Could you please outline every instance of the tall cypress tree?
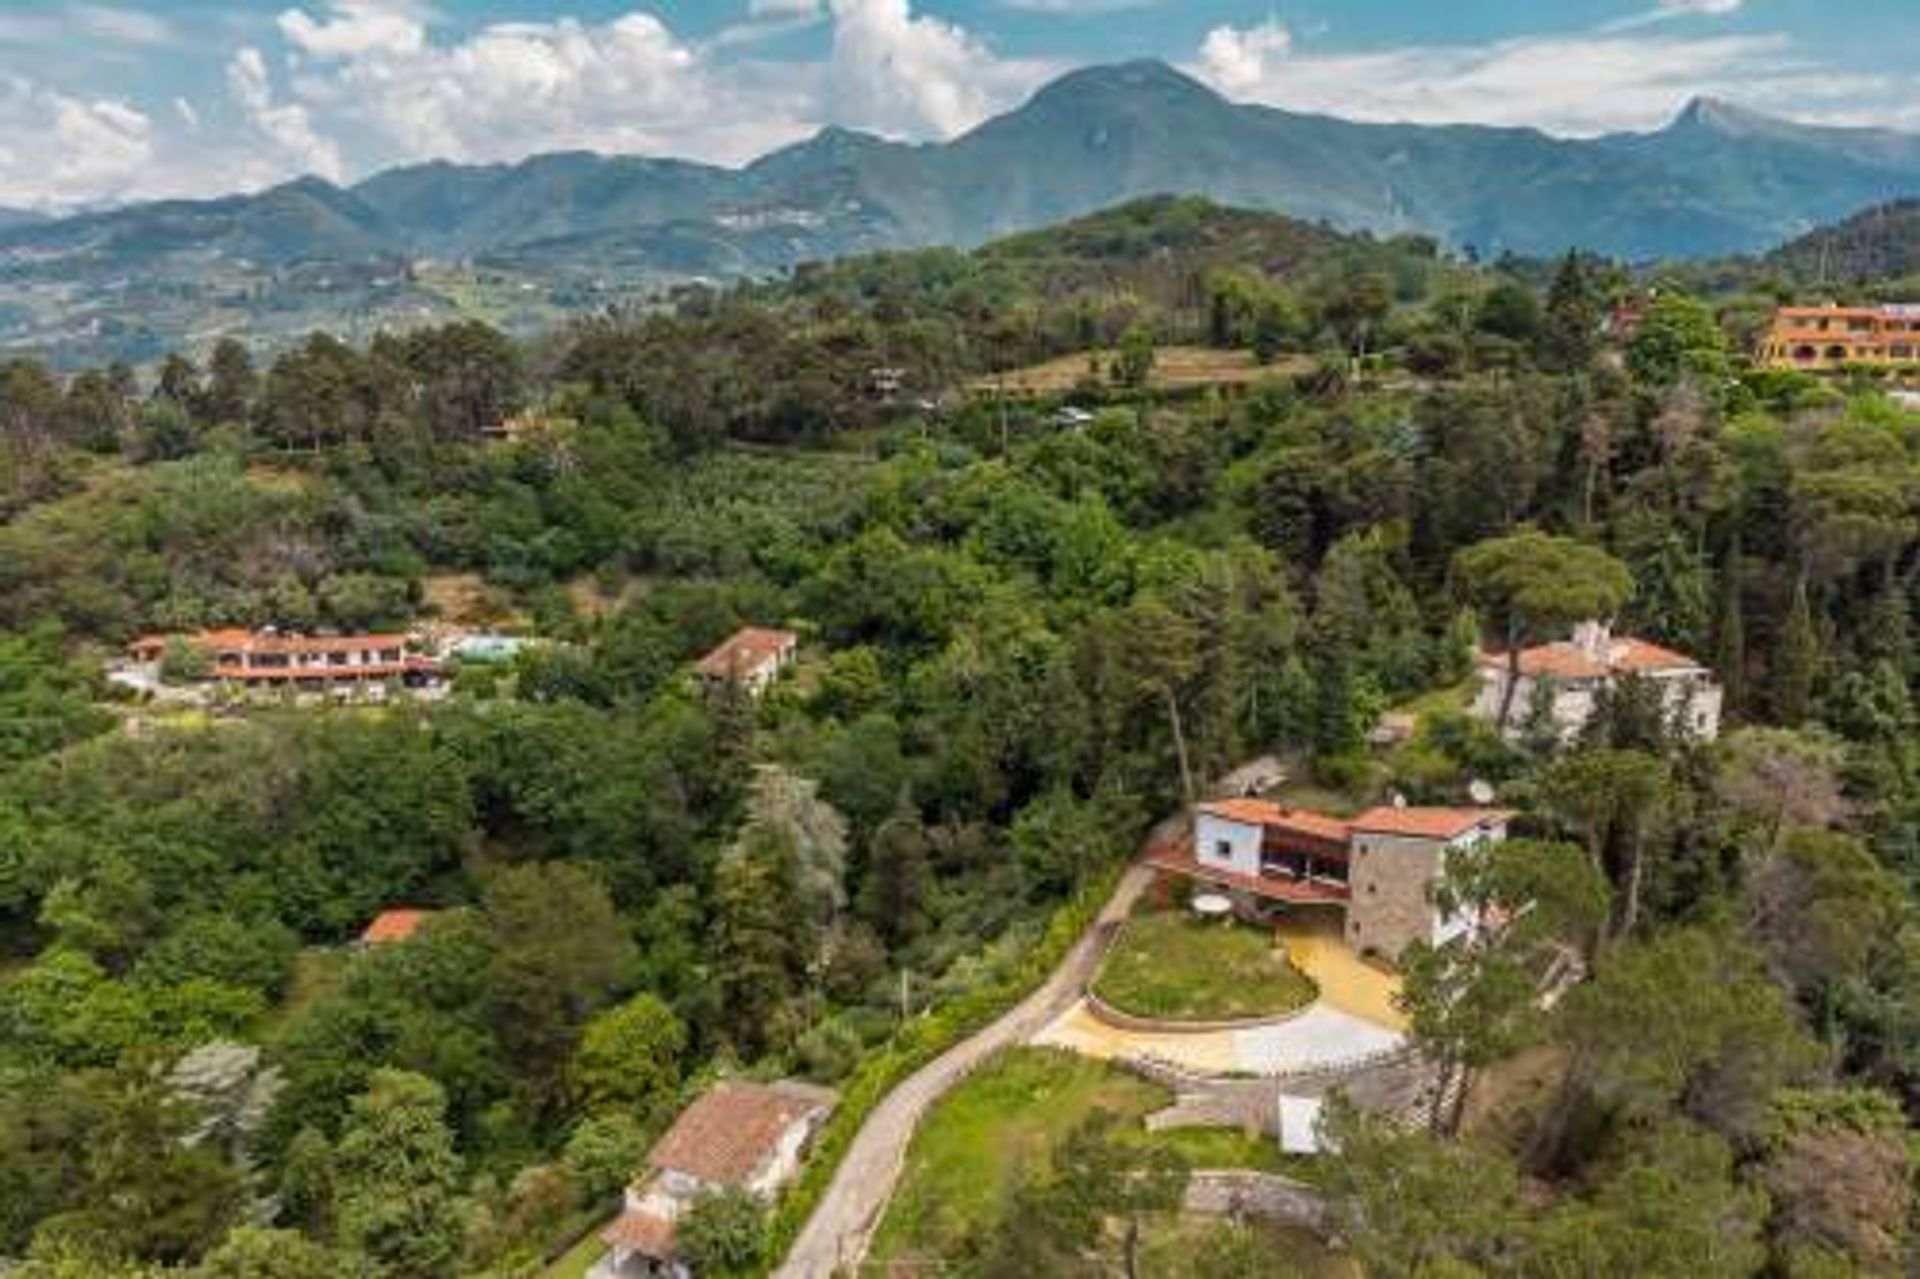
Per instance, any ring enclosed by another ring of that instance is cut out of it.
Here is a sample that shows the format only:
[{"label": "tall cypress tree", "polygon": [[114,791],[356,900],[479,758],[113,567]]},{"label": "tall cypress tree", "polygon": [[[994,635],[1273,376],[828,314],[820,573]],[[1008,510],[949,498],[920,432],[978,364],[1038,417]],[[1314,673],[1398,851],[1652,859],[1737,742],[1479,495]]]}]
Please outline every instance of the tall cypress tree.
[{"label": "tall cypress tree", "polygon": [[1746,700],[1746,642],[1743,603],[1743,569],[1741,544],[1737,534],[1726,554],[1721,571],[1721,592],[1716,628],[1716,665],[1724,691],[1724,708],[1729,714],[1738,716]]},{"label": "tall cypress tree", "polygon": [[1817,645],[1804,573],[1796,582],[1792,603],[1775,648],[1771,672],[1771,698],[1776,719],[1784,725],[1796,725],[1804,722],[1810,714],[1818,660]]}]

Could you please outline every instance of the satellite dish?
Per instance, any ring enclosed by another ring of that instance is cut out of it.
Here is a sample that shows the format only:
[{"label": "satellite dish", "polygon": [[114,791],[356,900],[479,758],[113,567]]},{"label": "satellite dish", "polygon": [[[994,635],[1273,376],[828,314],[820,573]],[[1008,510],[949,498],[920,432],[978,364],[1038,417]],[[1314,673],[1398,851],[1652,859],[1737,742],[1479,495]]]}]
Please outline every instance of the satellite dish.
[{"label": "satellite dish", "polygon": [[1405,809],[1408,805],[1408,801],[1404,794],[1396,790],[1392,794],[1391,798],[1393,807],[1397,809]]},{"label": "satellite dish", "polygon": [[1495,799],[1496,793],[1494,787],[1486,781],[1476,778],[1471,781],[1468,787],[1468,794],[1475,803],[1483,806],[1491,803]]}]

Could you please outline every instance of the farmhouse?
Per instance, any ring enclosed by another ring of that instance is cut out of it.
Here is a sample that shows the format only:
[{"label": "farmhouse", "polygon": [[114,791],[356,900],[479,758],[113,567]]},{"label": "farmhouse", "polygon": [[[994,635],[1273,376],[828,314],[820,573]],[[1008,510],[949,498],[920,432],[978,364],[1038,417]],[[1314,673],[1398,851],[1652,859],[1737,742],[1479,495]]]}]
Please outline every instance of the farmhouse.
[{"label": "farmhouse", "polygon": [[1508,683],[1514,681],[1505,730],[1517,735],[1540,702],[1563,738],[1575,735],[1593,715],[1599,694],[1629,675],[1649,681],[1659,690],[1665,709],[1676,725],[1706,741],[1718,736],[1724,692],[1709,669],[1692,658],[1640,639],[1613,636],[1607,624],[1592,620],[1576,628],[1571,639],[1525,649],[1519,653],[1517,678],[1506,653],[1483,653],[1479,660],[1480,687],[1472,711],[1481,718],[1496,723],[1508,702]]},{"label": "farmhouse", "polygon": [[764,693],[778,675],[792,663],[798,648],[798,636],[789,631],[748,626],[739,631],[701,659],[696,666],[697,675],[708,685],[738,685],[755,697]]},{"label": "farmhouse", "polygon": [[195,656],[201,665],[191,678],[247,688],[287,687],[311,690],[391,682],[420,687],[438,684],[442,670],[437,660],[408,652],[409,637],[396,634],[316,635],[226,628],[182,636],[148,635],[137,638],[127,647],[128,671],[154,688],[164,681],[163,665],[169,652],[179,646]]},{"label": "farmhouse", "polygon": [[646,1166],[626,1192],[622,1214],[601,1233],[609,1252],[589,1272],[589,1279],[686,1279],[690,1271],[679,1259],[674,1226],[683,1213],[707,1194],[738,1188],[768,1201],[797,1174],[808,1144],[837,1101],[832,1092],[789,1080],[769,1085],[740,1081],[719,1083],[687,1108],[647,1155]]},{"label": "farmhouse", "polygon": [[1475,921],[1463,914],[1444,914],[1430,900],[1432,888],[1444,871],[1448,855],[1484,841],[1504,839],[1510,813],[1489,809],[1382,806],[1346,819],[1257,799],[1242,798],[1203,803],[1196,808],[1190,843],[1157,848],[1146,860],[1157,869],[1212,886],[1249,908],[1297,911],[1320,909],[1339,913],[1343,937],[1354,950],[1394,959],[1416,940],[1437,944],[1468,931]]}]

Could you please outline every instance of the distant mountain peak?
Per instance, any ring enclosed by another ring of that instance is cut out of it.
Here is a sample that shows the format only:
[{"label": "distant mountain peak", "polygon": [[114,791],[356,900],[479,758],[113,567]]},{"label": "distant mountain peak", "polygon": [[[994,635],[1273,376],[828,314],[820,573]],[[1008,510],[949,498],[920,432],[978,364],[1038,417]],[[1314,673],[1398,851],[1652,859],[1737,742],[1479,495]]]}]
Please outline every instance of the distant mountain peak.
[{"label": "distant mountain peak", "polygon": [[1749,136],[1774,133],[1799,127],[1789,122],[1745,107],[1726,99],[1707,95],[1692,97],[1668,127],[1672,131],[1703,130],[1731,136]]},{"label": "distant mountain peak", "polygon": [[1160,59],[1144,58],[1119,63],[1092,65],[1068,72],[1047,84],[1034,96],[1036,102],[1054,98],[1076,98],[1112,94],[1139,97],[1217,102],[1223,101],[1219,94],[1200,81]]}]

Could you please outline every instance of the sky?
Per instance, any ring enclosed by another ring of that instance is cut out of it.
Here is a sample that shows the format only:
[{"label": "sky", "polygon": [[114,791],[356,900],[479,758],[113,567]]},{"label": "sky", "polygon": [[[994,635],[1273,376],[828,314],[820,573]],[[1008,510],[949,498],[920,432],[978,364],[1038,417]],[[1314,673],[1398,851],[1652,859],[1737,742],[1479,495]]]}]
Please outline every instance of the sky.
[{"label": "sky", "polygon": [[1168,60],[1236,100],[1366,119],[1530,125],[1568,136],[1656,128],[1698,94],[1804,120],[1920,129],[1920,0],[560,0],[0,0],[0,206],[61,210],[141,199],[252,190],[307,173],[346,183],[390,165],[436,159],[493,163],[564,148],[674,156],[733,166],[834,124],[910,139],[949,138],[1018,103],[1045,81],[1076,66],[1148,56]]}]

